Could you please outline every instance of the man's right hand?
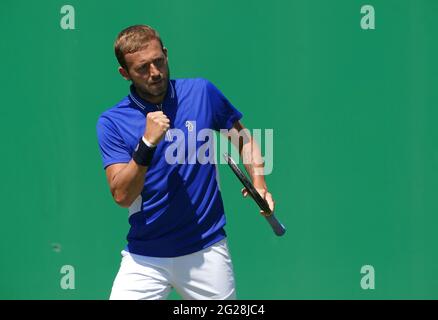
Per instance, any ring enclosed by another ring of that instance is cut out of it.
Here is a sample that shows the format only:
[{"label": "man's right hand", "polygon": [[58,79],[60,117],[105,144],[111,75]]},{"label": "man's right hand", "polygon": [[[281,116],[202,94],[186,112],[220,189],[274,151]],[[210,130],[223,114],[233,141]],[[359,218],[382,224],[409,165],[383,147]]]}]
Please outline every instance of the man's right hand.
[{"label": "man's right hand", "polygon": [[155,112],[148,112],[146,119],[146,129],[144,135],[146,140],[154,145],[157,145],[163,137],[170,126],[170,121],[168,117],[161,111],[157,111]]}]

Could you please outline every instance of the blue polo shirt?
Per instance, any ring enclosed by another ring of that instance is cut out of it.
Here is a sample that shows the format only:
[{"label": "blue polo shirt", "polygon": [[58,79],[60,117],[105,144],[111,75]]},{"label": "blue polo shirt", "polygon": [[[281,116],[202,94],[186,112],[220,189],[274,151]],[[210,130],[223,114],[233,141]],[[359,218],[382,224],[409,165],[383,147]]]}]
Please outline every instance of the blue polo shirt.
[{"label": "blue polo shirt", "polygon": [[218,186],[216,165],[207,160],[214,156],[214,140],[208,130],[229,129],[243,116],[212,83],[207,80],[199,78],[170,80],[164,101],[159,107],[141,99],[131,85],[130,94],[100,116],[97,123],[97,135],[104,168],[112,164],[129,162],[136,147],[145,130],[147,112],[162,110],[170,120],[170,130],[157,146],[150,166],[147,171],[142,192],[129,208],[129,217],[130,229],[127,237],[128,243],[126,249],[135,254],[157,257],[174,257],[189,254],[203,249],[227,237],[224,228],[226,222],[221,194]]}]

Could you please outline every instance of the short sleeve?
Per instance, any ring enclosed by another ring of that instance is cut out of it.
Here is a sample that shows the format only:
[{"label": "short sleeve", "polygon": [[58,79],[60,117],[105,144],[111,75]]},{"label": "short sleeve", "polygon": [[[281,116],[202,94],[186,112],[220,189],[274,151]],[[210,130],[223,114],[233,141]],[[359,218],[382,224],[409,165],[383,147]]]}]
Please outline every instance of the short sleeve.
[{"label": "short sleeve", "polygon": [[113,122],[104,116],[101,116],[98,121],[96,126],[97,132],[98,142],[101,154],[104,169],[111,164],[120,163],[125,163],[129,162],[132,158],[130,154],[129,149],[126,144],[123,140]]},{"label": "short sleeve", "polygon": [[221,129],[231,129],[234,123],[242,118],[242,114],[234,107],[218,88],[214,86],[211,82],[207,81],[206,88],[211,104],[212,111],[213,117],[213,129],[218,131]]}]

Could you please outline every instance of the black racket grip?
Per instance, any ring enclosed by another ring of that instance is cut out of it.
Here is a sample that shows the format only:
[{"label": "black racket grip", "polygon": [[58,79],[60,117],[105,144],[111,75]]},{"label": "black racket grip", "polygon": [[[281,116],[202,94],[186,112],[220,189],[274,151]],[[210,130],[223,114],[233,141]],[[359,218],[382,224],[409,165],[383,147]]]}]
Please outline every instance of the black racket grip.
[{"label": "black racket grip", "polygon": [[286,230],[286,229],[275,216],[273,213],[272,215],[268,216],[265,217],[268,222],[271,226],[274,232],[277,236],[282,236],[285,234]]},{"label": "black racket grip", "polygon": [[265,217],[268,222],[271,226],[274,232],[277,236],[282,236],[285,234],[286,230],[285,226],[282,224],[280,222],[275,216],[270,209],[268,204],[266,200],[264,199],[257,193],[254,198],[255,202],[257,203],[261,210],[262,210],[267,213],[271,213],[271,215]]}]

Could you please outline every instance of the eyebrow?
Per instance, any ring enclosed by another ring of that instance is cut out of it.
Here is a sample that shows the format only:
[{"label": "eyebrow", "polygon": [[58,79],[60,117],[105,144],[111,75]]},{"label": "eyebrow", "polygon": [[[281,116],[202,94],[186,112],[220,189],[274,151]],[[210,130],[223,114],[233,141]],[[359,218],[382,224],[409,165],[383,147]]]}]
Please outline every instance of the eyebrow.
[{"label": "eyebrow", "polygon": [[158,59],[161,59],[166,57],[162,55],[157,57],[156,57],[150,60],[151,61],[144,60],[139,63],[138,66],[135,67],[138,68],[144,66],[145,64],[149,64],[154,61]]}]

